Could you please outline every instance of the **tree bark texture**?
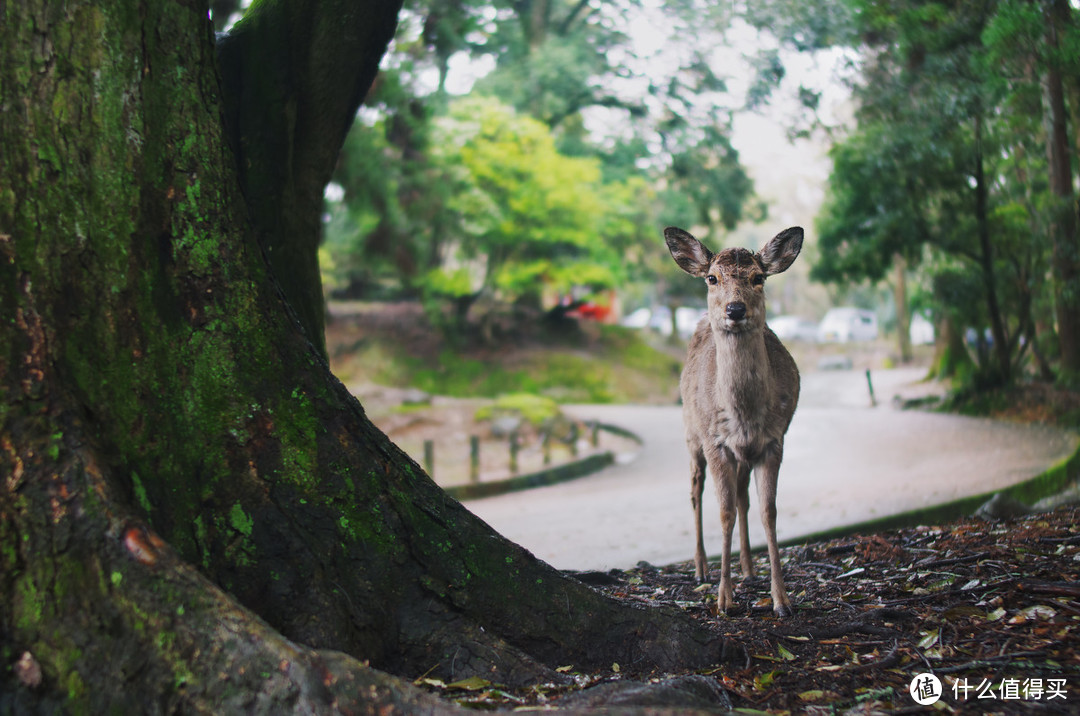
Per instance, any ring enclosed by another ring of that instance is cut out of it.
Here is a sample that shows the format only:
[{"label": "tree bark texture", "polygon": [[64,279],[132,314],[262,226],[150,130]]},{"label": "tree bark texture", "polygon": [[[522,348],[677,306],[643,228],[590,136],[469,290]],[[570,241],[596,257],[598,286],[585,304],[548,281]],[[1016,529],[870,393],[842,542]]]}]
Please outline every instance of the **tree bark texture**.
[{"label": "tree bark texture", "polygon": [[322,234],[323,190],[330,179],[343,142],[363,98],[374,79],[381,56],[393,36],[400,0],[361,2],[353,0],[327,0],[300,2],[285,0],[261,0],[218,43],[226,123],[238,164],[240,181],[255,231],[276,279],[309,340],[325,355],[324,307],[317,251]]},{"label": "tree bark texture", "polygon": [[[444,493],[367,419],[287,308],[289,291],[276,283],[257,207],[271,195],[253,198],[249,174],[236,169],[258,146],[251,134],[234,153],[227,128],[229,83],[219,79],[206,7],[197,2],[35,2],[0,4],[6,39],[0,49],[0,396],[0,592],[13,598],[0,601],[0,689],[29,704],[95,712],[126,708],[145,693],[149,711],[210,711],[219,701],[271,712],[285,700],[314,704],[353,698],[365,708],[422,697],[361,663],[410,677],[425,673],[452,679],[475,675],[506,684],[557,678],[556,664],[669,670],[718,662],[724,640],[674,612],[621,606],[557,572],[498,535]],[[7,668],[25,653],[41,667],[41,683]],[[311,169],[296,143],[286,184]],[[265,113],[288,116],[290,99],[271,94]],[[326,56],[307,69],[337,66]],[[363,5],[380,18],[383,2]],[[258,41],[280,42],[277,28]],[[328,124],[346,121],[336,110]]]},{"label": "tree bark texture", "polygon": [[1011,374],[1011,364],[1004,323],[998,298],[997,282],[994,270],[994,258],[990,231],[988,201],[988,188],[984,170],[983,137],[983,120],[980,109],[976,109],[976,115],[974,119],[974,141],[975,145],[974,168],[975,185],[974,190],[975,215],[979,245],[979,259],[991,331],[994,343],[994,355],[996,359],[996,373],[998,381],[1009,381]]}]

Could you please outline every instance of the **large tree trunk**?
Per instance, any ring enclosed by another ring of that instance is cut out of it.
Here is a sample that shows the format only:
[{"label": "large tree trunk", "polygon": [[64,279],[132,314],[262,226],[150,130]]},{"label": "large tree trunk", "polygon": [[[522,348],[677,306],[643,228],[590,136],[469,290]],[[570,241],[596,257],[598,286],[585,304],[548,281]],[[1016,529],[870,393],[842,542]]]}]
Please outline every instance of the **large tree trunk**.
[{"label": "large tree trunk", "polygon": [[[623,607],[554,570],[505,540],[447,496],[367,419],[296,322],[264,256],[265,220],[254,215],[270,195],[253,197],[249,171],[238,171],[224,120],[230,84],[219,82],[206,6],[159,2],[146,3],[39,0],[3,6],[6,39],[0,49],[0,294],[5,316],[0,331],[0,577],[0,624],[0,654],[11,661],[26,652],[44,674],[38,687],[31,672],[4,670],[0,685],[26,703],[98,712],[152,702],[152,710],[207,710],[220,701],[269,711],[284,701],[377,705],[418,696],[360,663],[405,675],[482,676],[509,684],[556,677],[556,663],[587,668],[616,661],[645,670],[704,665],[718,661],[723,639],[674,612]],[[366,65],[353,79],[362,84],[381,52],[332,45],[319,57],[311,45],[306,68],[335,68],[348,59]],[[257,145],[244,128],[243,111],[230,114],[241,160],[254,162]],[[302,123],[288,93],[266,97],[265,115]],[[364,3],[355,30],[371,22],[393,23],[394,3]],[[262,18],[244,43],[281,42],[281,19]],[[292,173],[296,196],[309,197],[321,173]],[[343,85],[341,91],[358,103],[363,89]],[[330,3],[302,4],[317,18]],[[351,14],[333,17],[346,34]],[[268,14],[283,3],[262,3]]]},{"label": "large tree trunk", "polygon": [[331,176],[347,131],[353,126],[356,110],[375,77],[380,59],[393,35],[401,0],[373,0],[362,4],[351,0],[320,0],[316,1],[262,0],[218,44],[226,121],[251,222],[276,279],[308,339],[325,355],[324,306],[317,253],[321,235],[324,189]]}]

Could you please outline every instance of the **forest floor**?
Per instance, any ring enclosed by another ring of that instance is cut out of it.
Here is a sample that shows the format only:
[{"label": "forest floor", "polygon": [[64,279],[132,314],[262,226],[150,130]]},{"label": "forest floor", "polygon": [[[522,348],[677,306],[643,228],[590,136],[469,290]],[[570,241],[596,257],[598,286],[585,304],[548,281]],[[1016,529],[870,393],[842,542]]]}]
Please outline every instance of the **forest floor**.
[{"label": "forest floor", "polygon": [[[768,563],[764,555],[755,555],[756,578],[735,577],[737,606],[727,615],[716,614],[717,567],[700,586],[688,561],[660,567],[641,563],[634,569],[570,573],[597,589],[643,608],[672,608],[713,625],[726,644],[724,662],[691,674],[639,673],[632,664],[614,664],[599,673],[582,673],[572,663],[558,667],[568,682],[515,690],[474,678],[453,685],[423,678],[417,683],[453,703],[479,710],[540,710],[560,708],[575,712],[629,707],[631,713],[899,714],[940,712],[962,714],[1077,713],[1080,709],[1080,507],[1073,506],[1002,521],[968,518],[944,524],[857,535],[781,549],[785,580],[796,612],[786,620],[774,616],[768,594]],[[328,333],[336,370],[348,384],[382,378],[409,356],[440,364],[447,356],[413,308],[392,313],[349,313],[339,316]],[[983,391],[951,405],[959,412],[1073,427],[1080,425],[1080,394],[1030,382],[1004,391]],[[486,347],[457,358],[492,372],[494,364],[528,365],[527,355],[545,350],[537,342],[518,339],[514,349]],[[456,418],[427,419],[418,425],[413,417],[392,417],[397,398],[387,401],[386,414],[406,432],[466,432],[476,406],[461,402]],[[660,379],[635,400],[671,403],[678,370],[657,367],[647,371]],[[889,356],[881,347],[855,356],[854,369],[877,368]],[[371,348],[390,335],[403,347],[383,358]],[[366,407],[379,414],[380,395],[362,395]],[[822,349],[814,349],[799,362],[813,366]],[[584,355],[597,348],[586,338],[576,348]],[[642,383],[639,373],[622,385]]]},{"label": "forest floor", "polygon": [[[574,684],[511,690],[483,682],[425,685],[459,704],[483,709],[566,708],[576,710],[599,706],[670,707],[698,712],[852,714],[947,712],[961,714],[1076,713],[1080,705],[1080,507],[1066,507],[1013,520],[989,522],[975,517],[945,524],[854,536],[782,550],[785,579],[796,613],[785,620],[774,617],[768,595],[768,560],[757,555],[755,579],[736,578],[736,607],[727,616],[715,614],[715,568],[707,585],[697,585],[691,562],[658,567],[642,563],[630,570],[572,573],[579,579],[616,598],[655,608],[665,605],[714,624],[727,643],[724,662],[708,670],[683,675],[636,673],[632,664],[614,664],[602,673],[578,673],[571,663],[559,669],[576,677]],[[937,677],[937,703],[920,706],[911,693],[913,681],[929,697],[926,673]]]}]

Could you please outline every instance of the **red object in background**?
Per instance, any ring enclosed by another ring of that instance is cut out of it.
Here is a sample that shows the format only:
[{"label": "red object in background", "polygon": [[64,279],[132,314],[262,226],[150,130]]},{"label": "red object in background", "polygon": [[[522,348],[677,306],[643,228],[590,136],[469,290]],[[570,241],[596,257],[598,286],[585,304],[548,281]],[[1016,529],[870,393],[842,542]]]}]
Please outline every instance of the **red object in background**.
[{"label": "red object in background", "polygon": [[567,315],[576,316],[582,318],[599,321],[604,321],[611,315],[611,308],[608,306],[604,306],[588,302],[586,302],[567,312]]}]

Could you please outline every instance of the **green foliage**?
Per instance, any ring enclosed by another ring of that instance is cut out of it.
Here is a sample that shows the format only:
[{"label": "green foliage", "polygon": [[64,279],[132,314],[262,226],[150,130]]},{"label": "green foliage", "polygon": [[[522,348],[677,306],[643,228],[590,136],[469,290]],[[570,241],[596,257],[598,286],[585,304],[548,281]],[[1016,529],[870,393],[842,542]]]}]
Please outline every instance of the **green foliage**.
[{"label": "green foliage", "polygon": [[500,396],[489,405],[483,406],[476,411],[475,419],[479,421],[490,420],[503,415],[511,415],[518,416],[532,425],[538,427],[561,416],[561,412],[556,401],[550,398],[530,393],[522,393],[518,392]]},{"label": "green foliage", "polygon": [[[1045,125],[1039,81],[1050,66],[1075,74],[1080,68],[1080,56],[1051,50],[1046,42],[1047,19],[1042,6],[1006,0],[985,6],[857,0],[853,20],[865,57],[856,93],[859,103],[857,127],[832,149],[833,168],[826,203],[817,223],[821,249],[811,275],[833,283],[883,280],[897,256],[914,266],[922,288],[915,293],[939,318],[947,315],[962,329],[969,326],[979,333],[992,326],[994,352],[980,351],[979,380],[1009,375],[1035,344],[1047,341],[1036,332],[1034,315],[1051,313],[1050,250],[1057,199],[1049,192]],[[1060,46],[1072,48],[1076,40],[1073,22]]]},{"label": "green foliage", "polygon": [[448,234],[442,266],[428,275],[423,291],[450,296],[489,292],[506,302],[539,295],[542,290],[563,294],[580,285],[595,291],[614,286],[624,277],[623,258],[614,248],[634,240],[634,224],[622,218],[631,214],[643,188],[638,182],[605,182],[598,162],[593,159],[561,155],[547,126],[489,98],[474,98],[453,102],[446,117],[435,122],[435,162],[452,168],[453,192],[447,201]]},{"label": "green foliage", "polygon": [[[639,56],[627,33],[632,18],[646,11],[633,0],[619,0],[599,6],[565,0],[538,0],[508,6],[445,0],[420,0],[406,11],[392,55],[367,101],[369,107],[347,143],[334,180],[344,189],[344,200],[328,204],[324,263],[329,273],[327,284],[342,292],[371,297],[394,291],[421,296],[448,331],[456,331],[479,298],[549,304],[557,294],[603,291],[641,276],[654,283],[659,228],[666,222],[729,229],[752,210],[753,186],[730,142],[732,102],[727,99],[725,78],[716,73],[710,52],[730,19],[729,10],[693,0],[675,3],[667,11],[681,40],[665,50],[665,62]],[[456,52],[494,60],[494,69],[476,83],[472,99],[451,101],[443,82]],[[587,130],[583,112],[596,107],[611,113],[613,131],[597,136]],[[438,87],[431,92],[431,70],[438,71]]]}]

